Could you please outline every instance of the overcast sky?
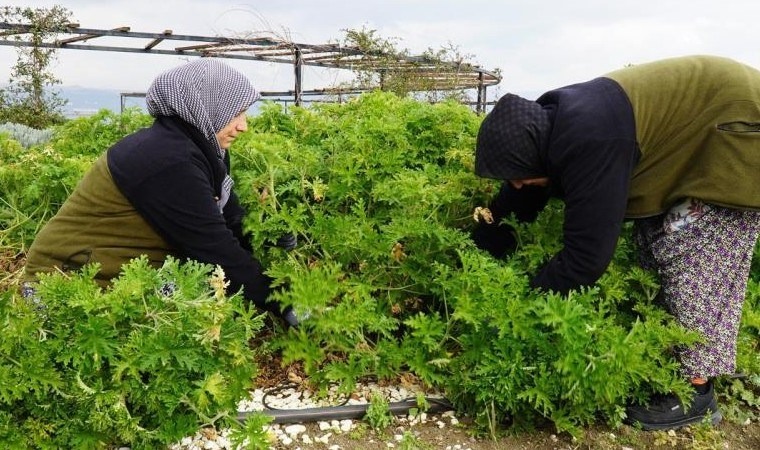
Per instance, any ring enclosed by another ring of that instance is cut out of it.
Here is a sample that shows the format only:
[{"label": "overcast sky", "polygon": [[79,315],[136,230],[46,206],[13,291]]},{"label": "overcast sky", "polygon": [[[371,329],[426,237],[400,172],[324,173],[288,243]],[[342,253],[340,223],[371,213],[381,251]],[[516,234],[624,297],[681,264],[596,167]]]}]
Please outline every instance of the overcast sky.
[{"label": "overcast sky", "polygon": [[[452,44],[485,69],[501,69],[504,81],[490,93],[499,96],[509,91],[532,99],[549,89],[589,79],[624,66],[662,58],[690,54],[713,54],[731,57],[760,68],[760,0],[428,0],[321,0],[271,0],[242,3],[216,0],[67,0],[53,1],[25,0],[0,2],[4,5],[42,7],[60,5],[70,10],[76,22],[85,28],[108,29],[129,25],[131,31],[158,33],[170,28],[175,34],[236,36],[269,32],[296,42],[315,44],[342,41],[346,29],[375,29],[381,37],[397,39],[397,46],[418,54],[429,48],[437,49]],[[52,69],[64,85],[117,89],[123,92],[144,91],[157,74],[182,62],[180,57],[72,50],[60,50]],[[293,71],[290,65],[251,61],[236,61],[232,64],[244,71],[260,90],[293,89]],[[306,89],[327,87],[345,75],[340,72],[309,69],[303,74]],[[16,48],[0,46],[0,84],[8,79],[10,66],[16,61]]]}]

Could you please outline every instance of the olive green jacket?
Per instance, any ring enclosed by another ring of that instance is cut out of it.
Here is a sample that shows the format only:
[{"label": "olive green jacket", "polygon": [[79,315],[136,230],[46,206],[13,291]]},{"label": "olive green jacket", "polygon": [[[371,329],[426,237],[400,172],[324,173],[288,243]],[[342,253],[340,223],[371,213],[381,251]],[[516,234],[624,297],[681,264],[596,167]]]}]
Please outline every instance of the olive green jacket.
[{"label": "olive green jacket", "polygon": [[605,75],[618,83],[629,98],[635,118],[636,136],[641,155],[632,175],[626,217],[642,217],[660,213],[684,197],[693,197],[715,204],[733,208],[760,210],[760,71],[729,59],[711,56],[690,56],[664,60],[625,68]]},{"label": "olive green jacket", "polygon": [[59,269],[63,271],[77,270],[89,262],[100,263],[100,271],[96,277],[103,285],[119,274],[122,264],[139,255],[144,255],[157,267],[163,263],[167,255],[172,254],[172,248],[150,226],[135,209],[115,185],[108,168],[105,153],[95,163],[57,213],[38,234],[28,253],[24,279],[31,282],[37,273]]}]

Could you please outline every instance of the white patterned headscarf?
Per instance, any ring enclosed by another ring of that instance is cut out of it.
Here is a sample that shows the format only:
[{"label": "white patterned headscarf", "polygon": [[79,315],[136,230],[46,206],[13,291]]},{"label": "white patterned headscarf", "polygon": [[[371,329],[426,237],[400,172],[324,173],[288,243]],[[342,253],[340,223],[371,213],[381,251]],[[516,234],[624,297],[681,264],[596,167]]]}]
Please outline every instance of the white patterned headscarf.
[{"label": "white patterned headscarf", "polygon": [[[177,116],[200,131],[217,151],[221,161],[224,156],[224,150],[220,146],[216,138],[216,133],[223,129],[233,118],[250,107],[260,96],[249,81],[244,75],[223,62],[213,58],[202,58],[169,70],[157,76],[146,93],[146,101],[148,112],[153,116]],[[218,202],[221,210],[227,202],[232,185],[232,179],[227,174],[222,187],[222,196]]]}]

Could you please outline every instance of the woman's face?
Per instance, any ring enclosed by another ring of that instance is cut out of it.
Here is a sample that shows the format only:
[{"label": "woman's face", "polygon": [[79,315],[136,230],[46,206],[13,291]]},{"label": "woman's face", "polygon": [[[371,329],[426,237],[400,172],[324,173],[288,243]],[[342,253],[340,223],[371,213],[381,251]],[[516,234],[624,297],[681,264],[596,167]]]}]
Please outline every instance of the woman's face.
[{"label": "woman's face", "polygon": [[236,116],[222,129],[216,133],[216,137],[219,144],[222,149],[228,149],[239,134],[245,132],[247,128],[246,114],[244,110]]}]

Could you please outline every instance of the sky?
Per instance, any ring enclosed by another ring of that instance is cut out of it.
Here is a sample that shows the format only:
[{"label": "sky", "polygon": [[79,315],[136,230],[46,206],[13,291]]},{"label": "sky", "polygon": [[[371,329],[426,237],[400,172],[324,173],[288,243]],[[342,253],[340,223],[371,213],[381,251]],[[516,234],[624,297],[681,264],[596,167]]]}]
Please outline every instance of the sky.
[{"label": "sky", "polygon": [[[531,99],[550,89],[587,80],[628,65],[689,54],[710,54],[726,56],[760,68],[760,0],[419,0],[301,0],[252,1],[240,3],[220,0],[50,0],[3,1],[0,6],[65,7],[72,13],[72,19],[84,28],[107,29],[129,26],[133,32],[159,33],[168,28],[176,34],[211,36],[273,35],[301,43],[316,44],[343,41],[347,29],[375,29],[378,36],[394,40],[398,48],[408,49],[412,54],[452,46],[484,69],[501,71],[503,78],[498,86],[489,88],[489,97],[494,98],[509,92]],[[123,92],[144,92],[157,74],[186,61],[178,56],[135,54],[61,49],[51,68],[63,86],[77,86],[119,90]],[[293,66],[268,62],[227,60],[234,66],[245,73],[259,90],[270,91],[293,89]],[[347,76],[344,71],[307,68],[304,72],[304,89],[327,88]],[[0,46],[0,84],[6,81],[17,56],[15,47]]]}]

